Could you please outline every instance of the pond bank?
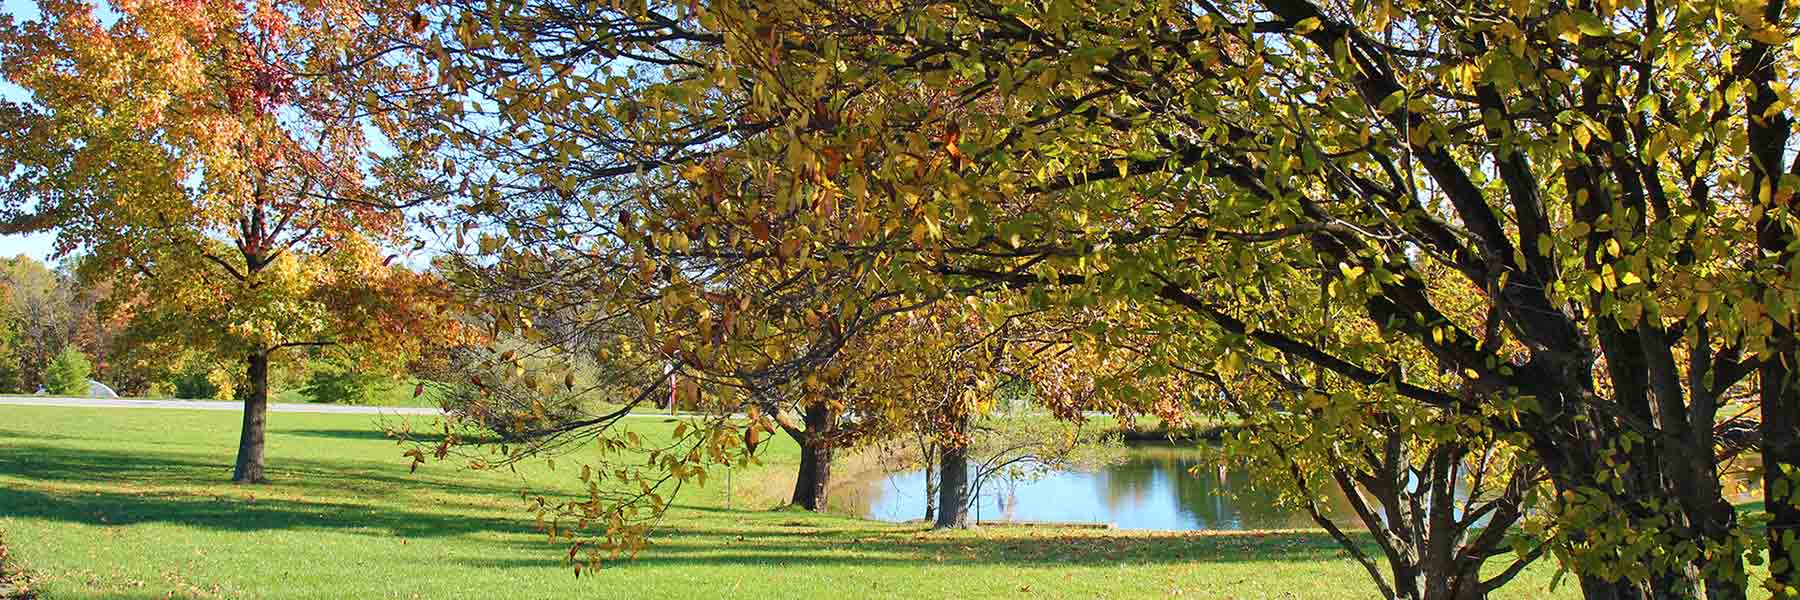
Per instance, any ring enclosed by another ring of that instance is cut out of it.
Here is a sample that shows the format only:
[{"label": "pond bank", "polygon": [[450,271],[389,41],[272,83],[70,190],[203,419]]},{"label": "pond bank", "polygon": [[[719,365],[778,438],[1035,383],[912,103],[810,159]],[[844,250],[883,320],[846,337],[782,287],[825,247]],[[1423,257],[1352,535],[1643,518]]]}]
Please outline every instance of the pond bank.
[{"label": "pond bank", "polygon": [[1202,427],[1143,429],[1119,428],[1118,433],[1126,444],[1175,444],[1199,442],[1214,443],[1221,441],[1226,434],[1235,431],[1235,427],[1224,425],[1211,425]]}]

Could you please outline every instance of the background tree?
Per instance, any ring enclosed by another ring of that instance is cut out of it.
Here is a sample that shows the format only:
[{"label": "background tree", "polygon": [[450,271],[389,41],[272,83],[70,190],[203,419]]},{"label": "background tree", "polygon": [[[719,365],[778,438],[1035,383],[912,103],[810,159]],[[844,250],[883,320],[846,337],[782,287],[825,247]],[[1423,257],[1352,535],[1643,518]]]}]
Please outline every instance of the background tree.
[{"label": "background tree", "polygon": [[14,351],[18,362],[19,389],[29,392],[41,386],[47,365],[66,347],[73,345],[105,360],[112,331],[111,325],[96,315],[95,307],[107,297],[107,291],[82,278],[71,266],[75,261],[53,268],[27,256],[0,259],[0,289],[4,289],[8,312],[13,318]]},{"label": "background tree", "polygon": [[14,300],[14,296],[17,292],[13,285],[0,285],[0,393],[19,393],[31,391],[25,387],[24,363],[22,354],[24,341],[23,330],[27,325]]},{"label": "background tree", "polygon": [[422,202],[435,192],[429,182],[409,172],[397,145],[382,153],[365,133],[374,129],[394,134],[399,126],[362,95],[416,84],[410,66],[382,55],[392,33],[406,31],[407,8],[396,4],[281,2],[134,2],[111,6],[104,20],[94,4],[70,0],[40,1],[38,21],[0,23],[0,75],[29,92],[29,102],[0,104],[0,114],[13,125],[0,134],[0,172],[6,173],[7,231],[56,229],[61,249],[88,251],[88,263],[140,302],[136,326],[169,341],[193,344],[243,361],[248,389],[234,481],[263,481],[263,440],[270,359],[283,348],[357,343],[370,352],[390,356],[420,349],[422,336],[447,331],[434,323],[432,278],[389,264],[405,230],[400,207]]}]

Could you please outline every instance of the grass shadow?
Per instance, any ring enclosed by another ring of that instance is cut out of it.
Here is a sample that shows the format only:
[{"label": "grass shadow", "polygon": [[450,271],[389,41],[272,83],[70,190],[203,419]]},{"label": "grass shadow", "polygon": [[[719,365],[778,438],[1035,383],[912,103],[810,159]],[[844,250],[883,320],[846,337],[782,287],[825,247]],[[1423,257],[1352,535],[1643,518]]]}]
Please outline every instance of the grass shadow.
[{"label": "grass shadow", "polygon": [[[83,489],[66,491],[20,486],[0,486],[0,506],[6,516],[95,525],[119,525],[160,522],[210,529],[240,531],[313,528],[334,529],[366,529],[383,535],[440,536],[486,531],[513,533],[535,531],[530,522],[522,518],[481,517],[467,514],[467,509],[494,511],[508,498],[518,499],[519,488],[409,477],[399,464],[337,462],[285,459],[270,464],[271,485],[247,487],[228,484],[231,462],[208,456],[167,452],[129,452],[36,445],[0,445],[0,473],[47,485],[74,484]],[[448,497],[494,498],[496,503],[487,506],[444,500]],[[430,499],[408,497],[419,492],[445,492]],[[331,497],[334,501],[295,500],[288,497]],[[94,486],[123,489],[93,491]]]},{"label": "grass shadow", "polygon": [[[1310,563],[1343,560],[1346,554],[1336,542],[1322,532],[1128,532],[1097,530],[1092,532],[1042,531],[1001,528],[964,532],[934,532],[915,527],[885,526],[824,516],[813,526],[773,520],[746,512],[740,523],[714,526],[683,525],[659,528],[648,548],[634,560],[611,561],[611,568],[629,571],[674,566],[806,566],[950,563],[1015,568],[1046,567],[1110,567],[1189,563],[1268,562]],[[542,557],[462,559],[461,564],[482,568],[554,568],[565,564],[554,547],[542,542],[522,542],[520,548],[534,551]],[[1371,548],[1374,542],[1364,534],[1351,534]]]},{"label": "grass shadow", "polygon": [[[381,429],[294,429],[280,432],[284,434],[303,437],[361,441],[399,442],[402,438],[391,435]],[[443,441],[446,436],[440,433],[418,432],[409,432],[404,435],[408,441],[433,444]]]},{"label": "grass shadow", "polygon": [[522,520],[407,510],[356,503],[316,502],[285,499],[246,500],[238,497],[209,497],[186,494],[81,493],[63,494],[23,489],[0,489],[0,504],[6,505],[7,516],[98,526],[123,526],[150,523],[164,523],[200,529],[242,532],[270,530],[332,529],[377,535],[421,538],[460,535],[478,532],[535,533],[530,523]]},{"label": "grass shadow", "polygon": [[[0,446],[0,473],[44,482],[95,483],[142,483],[162,485],[217,485],[227,482],[232,466],[230,458],[220,455],[171,452],[118,451],[31,444]],[[296,458],[272,458],[266,468],[273,485],[312,491],[353,492],[368,494],[392,494],[396,485],[460,493],[517,495],[519,488],[467,482],[447,482],[439,479],[410,475],[405,469],[407,463],[396,450],[394,462],[364,461],[325,461]]]}]

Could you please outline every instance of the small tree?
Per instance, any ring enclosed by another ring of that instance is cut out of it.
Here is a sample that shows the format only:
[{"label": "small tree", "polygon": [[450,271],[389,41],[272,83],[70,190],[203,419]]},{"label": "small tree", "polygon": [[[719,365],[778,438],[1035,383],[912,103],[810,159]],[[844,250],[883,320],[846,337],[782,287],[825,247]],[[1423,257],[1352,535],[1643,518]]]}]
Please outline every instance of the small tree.
[{"label": "small tree", "polygon": [[[502,345],[513,346],[503,351],[477,347],[460,347],[449,350],[444,365],[424,375],[438,381],[436,400],[439,405],[459,420],[506,440],[518,440],[586,418],[583,409],[591,397],[605,397],[604,390],[591,374],[577,375],[578,369],[567,363],[575,361],[549,359],[532,356],[534,349],[515,340],[509,340]],[[563,373],[566,377],[557,377],[551,373]]]},{"label": "small tree", "polygon": [[48,394],[60,396],[87,396],[89,391],[89,377],[92,371],[92,366],[86,355],[72,346],[65,346],[51,361],[45,371],[45,389]]},{"label": "small tree", "polygon": [[1035,481],[1059,471],[1092,469],[1121,461],[1122,436],[1116,432],[1050,418],[1009,416],[985,419],[973,425],[967,457],[969,464],[969,489],[965,509],[978,499],[984,487],[1005,481]]}]

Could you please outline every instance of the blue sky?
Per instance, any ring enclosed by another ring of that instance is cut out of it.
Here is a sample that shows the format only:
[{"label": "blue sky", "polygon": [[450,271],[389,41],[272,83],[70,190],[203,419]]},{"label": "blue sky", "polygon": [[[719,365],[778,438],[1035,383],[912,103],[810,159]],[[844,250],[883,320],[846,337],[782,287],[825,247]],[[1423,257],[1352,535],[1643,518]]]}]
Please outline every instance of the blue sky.
[{"label": "blue sky", "polygon": [[42,233],[25,236],[19,235],[0,235],[0,257],[9,257],[22,254],[29,256],[40,261],[49,262],[54,238],[52,234]]}]

